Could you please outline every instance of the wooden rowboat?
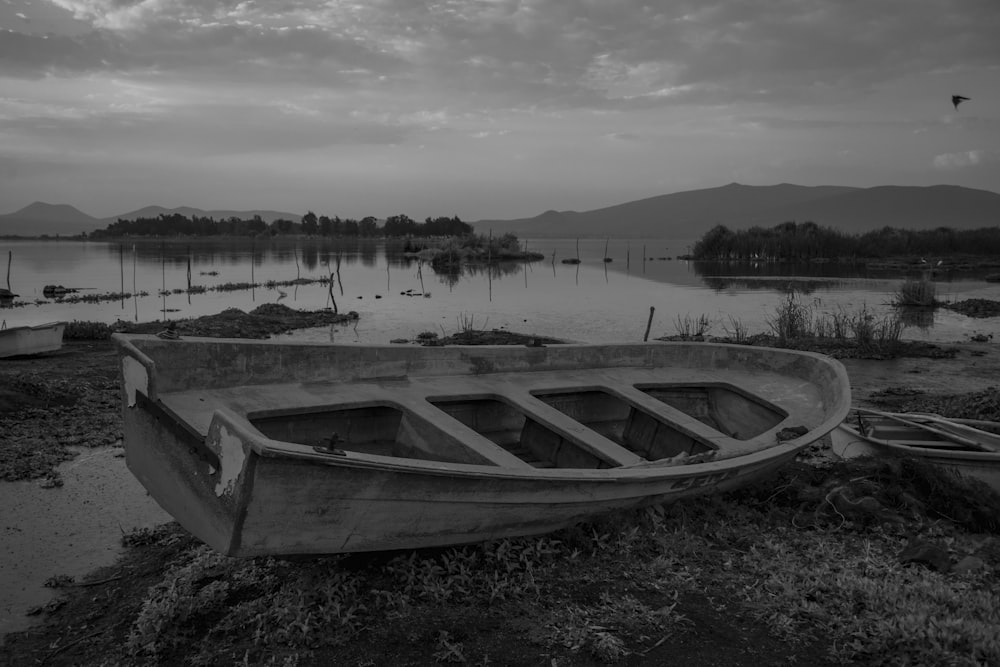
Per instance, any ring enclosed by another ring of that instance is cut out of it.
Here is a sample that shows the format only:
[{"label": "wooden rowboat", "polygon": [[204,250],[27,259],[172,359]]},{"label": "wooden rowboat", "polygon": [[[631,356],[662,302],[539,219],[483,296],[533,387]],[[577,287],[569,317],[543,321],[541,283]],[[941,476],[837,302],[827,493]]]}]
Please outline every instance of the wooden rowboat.
[{"label": "wooden rowboat", "polygon": [[919,413],[891,413],[858,408],[834,432],[831,439],[833,452],[842,458],[883,455],[890,453],[917,457],[930,463],[945,467],[963,476],[981,480],[1000,493],[1000,422],[963,419],[947,419],[938,415]]},{"label": "wooden rowboat", "polygon": [[23,326],[0,329],[0,358],[38,354],[55,351],[61,349],[64,330],[66,322],[52,322],[46,324],[31,326]]},{"label": "wooden rowboat", "polygon": [[547,347],[352,345],[188,338],[166,340],[153,336],[115,334],[121,364],[126,460],[129,468],[160,505],[192,533],[220,552],[237,556],[316,554],[440,546],[549,532],[600,513],[739,487],[769,474],[842,422],[851,406],[848,378],[842,364],[822,355],[754,347],[698,343],[551,346]]}]

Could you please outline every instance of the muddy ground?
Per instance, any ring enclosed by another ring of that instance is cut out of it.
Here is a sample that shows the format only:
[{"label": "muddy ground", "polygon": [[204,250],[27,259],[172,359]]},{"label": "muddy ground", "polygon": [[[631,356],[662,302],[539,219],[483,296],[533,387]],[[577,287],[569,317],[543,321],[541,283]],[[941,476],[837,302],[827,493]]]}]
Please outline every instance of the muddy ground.
[{"label": "muddy ground", "polygon": [[[60,352],[41,357],[0,361],[0,480],[37,479],[39,484],[57,486],[62,483],[54,467],[71,455],[65,445],[92,447],[120,444],[121,430],[114,347],[110,341],[71,341]],[[158,534],[129,536],[131,548],[117,565],[92,575],[86,582],[64,582],[65,598],[30,631],[9,636],[0,649],[0,664],[101,665],[103,646],[123,639],[149,586],[159,581],[164,568],[180,551],[190,548],[192,539],[173,525]],[[934,409],[950,416],[966,416],[1000,420],[1000,344],[967,342],[911,349],[915,356],[876,360],[844,358],[856,404],[904,410]],[[761,623],[744,616],[729,616],[719,611],[707,590],[704,597],[690,596],[680,601],[688,616],[700,629],[631,659],[628,664],[662,664],[668,659],[679,664],[805,664],[824,651],[822,644],[798,646],[775,640]],[[480,633],[495,650],[494,655],[509,655],[510,664],[576,664],[561,654],[527,648],[518,636],[503,636],[500,619],[472,618],[471,633]],[[397,654],[410,664],[434,664],[440,661],[430,654]],[[378,664],[348,651],[343,656],[348,664]],[[207,330],[191,324],[180,331],[203,333]],[[605,575],[594,571],[595,580]]]}]

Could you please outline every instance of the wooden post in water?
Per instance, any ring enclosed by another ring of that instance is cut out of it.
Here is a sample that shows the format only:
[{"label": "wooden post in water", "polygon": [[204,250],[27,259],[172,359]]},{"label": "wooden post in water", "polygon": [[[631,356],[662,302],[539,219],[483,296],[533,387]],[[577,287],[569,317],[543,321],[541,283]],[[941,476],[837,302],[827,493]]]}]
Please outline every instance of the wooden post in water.
[{"label": "wooden post in water", "polygon": [[120,278],[121,280],[120,289],[121,307],[123,311],[125,307],[124,277],[124,244],[120,242],[119,247]]},{"label": "wooden post in water", "polygon": [[528,269],[528,257],[527,259],[528,251],[528,242],[525,238],[524,245],[524,256],[522,270],[524,274],[525,287],[528,287],[527,273]]},{"label": "wooden post in water", "polygon": [[[330,276],[330,280],[328,284],[328,295],[331,302],[332,302],[333,312],[336,316],[338,313],[338,307],[333,291],[333,285],[335,277],[333,272],[331,270]],[[332,328],[331,330],[331,339],[332,337]]]},{"label": "wooden post in water", "polygon": [[161,242],[161,285],[162,311],[164,320],[167,320],[166,300],[165,279],[165,242]]},{"label": "wooden post in water", "polygon": [[7,290],[11,292],[10,277],[12,258],[12,250],[8,250],[8,264],[6,278]]},{"label": "wooden post in water", "polygon": [[650,308],[649,316],[645,333],[643,340],[643,342],[647,342],[650,333],[651,325],[654,313],[654,308],[652,305]]},{"label": "wooden post in water", "polygon": [[136,287],[137,280],[136,277],[136,266],[137,262],[136,257],[136,244],[133,244],[132,252],[133,254],[133,288],[132,292],[135,310],[135,321],[138,322],[138,297]]}]

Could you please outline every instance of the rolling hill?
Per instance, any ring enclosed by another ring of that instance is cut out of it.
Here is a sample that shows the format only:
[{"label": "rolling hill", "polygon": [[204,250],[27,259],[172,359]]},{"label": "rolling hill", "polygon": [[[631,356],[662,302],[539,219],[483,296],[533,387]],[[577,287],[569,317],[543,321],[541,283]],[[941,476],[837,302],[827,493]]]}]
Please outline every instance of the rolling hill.
[{"label": "rolling hill", "polygon": [[[750,186],[733,183],[725,186],[662,195],[588,211],[547,211],[535,217],[509,220],[482,220],[471,223],[479,233],[514,233],[523,237],[634,237],[694,239],[718,223],[736,229],[759,225],[769,227],[788,221],[813,222],[854,234],[887,226],[908,229],[947,227],[964,229],[1000,225],[1000,193],[955,186],[881,186],[866,188],[839,186],[804,186],[789,184]],[[151,206],[101,220],[69,206],[37,202],[11,214],[0,215],[0,235],[38,236],[43,235],[75,235],[103,228],[115,220],[175,214],[223,219],[233,217],[248,219],[259,214],[267,223],[279,218],[300,221],[301,215],[269,210],[203,210],[189,207],[169,208]]]},{"label": "rolling hill", "polygon": [[83,232],[89,232],[106,225],[101,220],[88,215],[71,206],[63,204],[58,205],[36,202],[13,213],[0,215],[0,235],[21,236],[64,235],[77,235]]},{"label": "rolling hill", "polygon": [[735,229],[758,225],[768,227],[788,221],[810,221],[850,233],[862,232],[887,226],[910,229],[923,229],[939,227],[976,228],[1000,224],[1000,193],[954,186],[880,186],[869,188],[830,186],[811,187],[788,184],[768,186],[750,186],[733,183],[726,186],[668,194],[589,211],[548,211],[536,217],[512,220],[483,220],[472,223],[479,233],[492,229],[494,234],[512,232],[520,236],[551,237],[603,237],[698,238],[715,224],[722,224]]}]

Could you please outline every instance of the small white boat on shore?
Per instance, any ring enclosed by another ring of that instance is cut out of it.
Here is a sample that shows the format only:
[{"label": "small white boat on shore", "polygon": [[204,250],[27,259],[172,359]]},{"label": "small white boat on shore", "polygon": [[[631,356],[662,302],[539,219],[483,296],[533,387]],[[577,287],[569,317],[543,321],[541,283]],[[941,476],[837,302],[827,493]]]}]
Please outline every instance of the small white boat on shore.
[{"label": "small white boat on shore", "polygon": [[30,326],[23,326],[0,329],[0,358],[40,354],[60,350],[63,343],[63,335],[66,324],[65,322],[51,322],[45,324]]},{"label": "small white boat on shore", "polygon": [[838,457],[847,458],[892,454],[913,456],[932,464],[947,468],[963,476],[981,480],[1000,493],[1000,422],[963,419],[947,419],[938,415],[919,413],[891,413],[858,408],[832,433],[832,450]]},{"label": "small white boat on shore", "polygon": [[656,343],[616,345],[480,346],[347,345],[194,338],[167,340],[153,336],[115,334],[121,363],[126,461],[129,468],[160,505],[192,533],[220,552],[236,556],[318,554],[442,546],[549,532],[597,514],[741,487],[767,476],[842,422],[851,406],[847,374],[840,362],[819,354],[743,346],[700,343]]}]

